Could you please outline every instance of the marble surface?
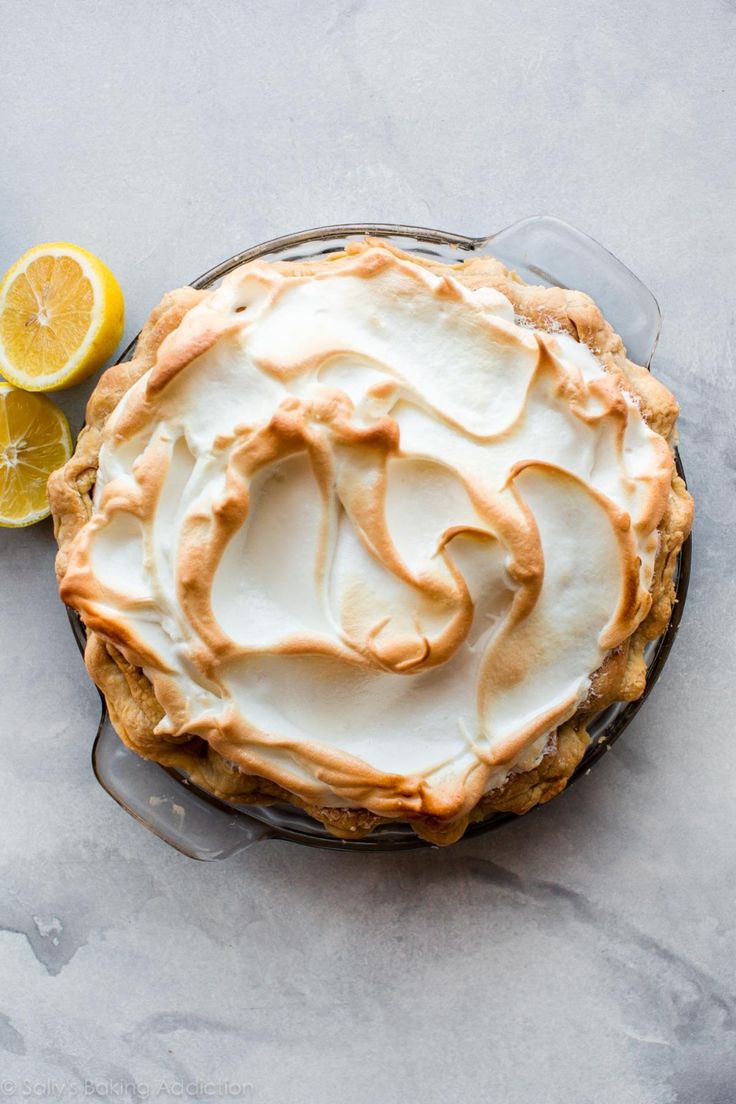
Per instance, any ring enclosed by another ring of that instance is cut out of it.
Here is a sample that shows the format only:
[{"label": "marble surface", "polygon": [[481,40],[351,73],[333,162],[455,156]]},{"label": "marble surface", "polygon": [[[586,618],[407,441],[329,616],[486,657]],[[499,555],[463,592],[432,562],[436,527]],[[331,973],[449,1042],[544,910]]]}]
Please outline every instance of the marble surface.
[{"label": "marble surface", "polygon": [[[633,2],[374,0],[262,1],[2,0],[0,269],[37,240],[67,238],[97,251],[119,276],[127,297],[128,337],[163,290],[189,279],[239,248],[302,227],[363,219],[427,224],[473,235],[543,211],[561,216],[603,241],[654,289],[666,319],[655,367],[682,399],[682,450],[698,507],[691,591],[680,634],[664,675],[629,731],[586,780],[545,809],[501,832],[444,850],[364,857],[263,842],[225,863],[197,864],[170,850],[128,818],[94,782],[88,757],[99,710],[55,594],[51,524],[0,534],[0,775],[3,798],[0,874],[0,1095],[70,1099],[249,1099],[264,1104],[304,1104],[330,1096],[350,1103],[459,1100],[491,1104],[732,1104],[736,1099],[734,628],[735,520],[733,55],[736,9],[732,0]],[[78,429],[88,386],[61,397]]]}]

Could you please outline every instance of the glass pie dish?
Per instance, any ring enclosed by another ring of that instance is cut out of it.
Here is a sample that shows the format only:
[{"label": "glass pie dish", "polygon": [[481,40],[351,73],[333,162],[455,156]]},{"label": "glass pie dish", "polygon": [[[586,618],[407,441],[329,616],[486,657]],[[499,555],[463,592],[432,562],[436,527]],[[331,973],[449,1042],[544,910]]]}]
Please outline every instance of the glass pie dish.
[{"label": "glass pie dish", "polygon": [[[622,263],[584,234],[552,217],[535,217],[518,223],[496,234],[473,238],[430,229],[392,225],[362,224],[322,228],[280,238],[249,249],[223,262],[192,283],[195,288],[212,288],[233,269],[255,259],[292,261],[319,258],[367,235],[379,236],[415,253],[450,263],[475,255],[492,254],[530,283],[568,287],[588,292],[623,339],[632,360],[648,367],[658,339],[661,317],[655,298]],[[139,822],[182,853],[202,861],[227,857],[261,840],[272,838],[337,849],[380,851],[429,846],[406,824],[392,821],[377,827],[369,837],[352,840],[338,839],[299,808],[283,804],[241,806],[225,802],[198,788],[182,773],[139,757],[119,740],[113,728],[103,699],[102,714],[92,754],[94,772],[102,787]],[[659,675],[676,635],[686,595],[690,557],[689,539],[680,554],[675,581],[677,598],[666,632],[647,647],[647,681],[644,696],[635,702],[615,704],[602,712],[588,726],[591,742],[571,781],[584,775],[632,720]],[[466,837],[480,834],[517,819],[514,813],[494,813],[468,827]],[[68,611],[79,646],[84,647],[86,630],[76,613]],[[131,359],[135,349],[135,340],[120,360]],[[678,472],[683,475],[681,463],[677,455]]]}]

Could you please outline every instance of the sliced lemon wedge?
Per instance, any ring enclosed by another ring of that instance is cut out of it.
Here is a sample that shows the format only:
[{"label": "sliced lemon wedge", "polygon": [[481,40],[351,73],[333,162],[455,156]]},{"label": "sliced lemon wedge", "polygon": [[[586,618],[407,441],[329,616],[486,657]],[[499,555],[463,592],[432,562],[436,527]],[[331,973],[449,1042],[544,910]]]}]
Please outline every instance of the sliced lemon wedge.
[{"label": "sliced lemon wedge", "polygon": [[34,391],[55,390],[78,383],[98,369],[112,355],[122,335],[124,312],[123,296],[115,277],[99,258],[78,246],[62,242],[40,244],[27,251],[8,271],[0,284],[0,373],[15,386]]},{"label": "sliced lemon wedge", "polygon": [[49,475],[68,460],[72,452],[72,437],[66,416],[52,401],[44,396],[20,391],[0,381],[0,527],[21,527],[30,525],[48,516],[50,512],[46,488]]}]

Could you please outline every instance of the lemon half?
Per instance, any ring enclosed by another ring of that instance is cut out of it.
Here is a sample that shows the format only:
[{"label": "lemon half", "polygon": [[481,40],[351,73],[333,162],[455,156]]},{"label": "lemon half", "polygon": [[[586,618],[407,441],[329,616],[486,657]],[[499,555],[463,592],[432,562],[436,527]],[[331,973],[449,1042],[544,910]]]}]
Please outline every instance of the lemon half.
[{"label": "lemon half", "polygon": [[39,244],[26,252],[8,271],[0,284],[0,373],[14,385],[32,391],[54,390],[76,384],[97,370],[112,355],[122,335],[124,316],[124,298],[115,277],[99,258],[78,246],[62,242]]},{"label": "lemon half", "polygon": [[46,488],[49,475],[68,461],[72,452],[72,437],[66,416],[52,401],[44,396],[20,391],[0,381],[0,527],[21,527],[30,525],[48,516],[50,512]]}]

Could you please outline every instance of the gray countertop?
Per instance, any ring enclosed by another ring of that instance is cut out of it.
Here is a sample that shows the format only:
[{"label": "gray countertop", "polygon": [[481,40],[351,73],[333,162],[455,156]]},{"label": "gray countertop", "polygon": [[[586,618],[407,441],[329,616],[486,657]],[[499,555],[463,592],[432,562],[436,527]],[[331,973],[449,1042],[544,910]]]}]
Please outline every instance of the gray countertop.
[{"label": "gray countertop", "polygon": [[[443,850],[364,857],[267,841],[225,862],[198,865],[169,849],[127,817],[94,782],[88,757],[99,710],[55,592],[51,525],[0,533],[0,728],[3,802],[0,874],[0,1095],[54,1098],[241,1098],[269,1104],[468,1101],[500,1104],[732,1104],[736,1099],[734,620],[735,603],[734,114],[734,0],[616,2],[389,0],[156,0],[2,0],[3,41],[0,71],[0,269],[35,242],[62,238],[92,248],[116,271],[127,296],[126,338],[132,336],[159,295],[248,244],[308,226],[359,220],[401,221],[477,235],[539,212],[555,213],[601,240],[654,290],[666,320],[654,368],[682,401],[681,447],[697,505],[693,583],[680,634],[663,676],[631,728],[587,778],[545,809],[499,832]],[[91,384],[60,397],[77,430]]]}]

